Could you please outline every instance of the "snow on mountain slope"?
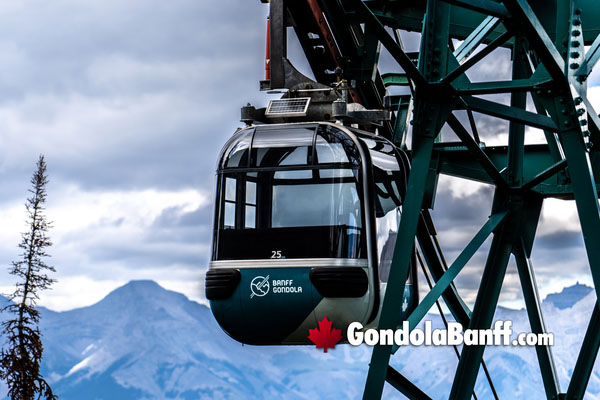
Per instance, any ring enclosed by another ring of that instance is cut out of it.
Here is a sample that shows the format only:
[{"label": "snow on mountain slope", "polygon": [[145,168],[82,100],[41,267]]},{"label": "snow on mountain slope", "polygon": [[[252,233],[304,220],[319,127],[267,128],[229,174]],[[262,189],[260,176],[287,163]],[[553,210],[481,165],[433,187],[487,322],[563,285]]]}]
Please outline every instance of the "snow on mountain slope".
[{"label": "snow on mountain slope", "polygon": [[[312,346],[270,347],[243,346],[229,338],[217,325],[207,307],[191,301],[179,293],[168,291],[151,281],[133,281],[111,293],[98,303],[92,306],[59,313],[43,309],[41,326],[45,347],[43,372],[62,399],[252,399],[263,398],[296,399],[333,399],[361,397],[371,350],[368,346],[340,345],[326,354]],[[556,335],[553,349],[563,390],[566,389],[595,299],[595,293],[584,288],[569,289],[549,298],[543,303],[547,326]],[[543,389],[534,348],[489,347],[484,356],[501,398],[542,398]],[[452,347],[419,346],[402,348],[392,358],[394,365],[434,399],[447,399],[457,362]],[[495,318],[501,320],[512,319],[514,332],[530,332],[526,311],[498,308]],[[596,372],[591,379],[586,399],[600,399],[600,373]],[[491,398],[490,390],[481,372],[475,389],[479,398]],[[443,327],[438,316],[428,315],[435,328]],[[386,398],[403,398],[386,386]]]},{"label": "snow on mountain slope", "polygon": [[[552,349],[562,391],[566,390],[596,299],[595,292],[588,287],[571,289],[580,285],[576,285],[548,298],[552,301],[543,301],[543,309],[547,331],[553,333],[555,343]],[[544,390],[534,347],[493,346],[486,349],[484,356],[495,387],[501,398],[545,398]],[[457,358],[452,348],[420,346],[400,349],[391,362],[406,376],[410,378],[430,396],[434,399],[448,398],[453,381]],[[515,310],[499,307],[493,320],[512,320],[513,338],[520,332],[531,332],[526,310]],[[600,365],[596,362],[595,371],[590,380],[586,399],[600,399]],[[480,368],[475,391],[479,398],[493,398],[488,382]],[[572,307],[563,307],[570,302]],[[435,321],[437,317],[427,316]],[[562,308],[557,308],[554,304],[559,304]]]},{"label": "snow on mountain slope", "polygon": [[[190,301],[181,294],[165,290],[152,281],[134,281],[118,289],[93,306],[61,313],[49,312],[43,315],[42,329],[45,334],[46,353],[44,370],[62,399],[86,399],[93,393],[93,399],[161,399],[165,398],[188,399],[238,399],[263,398],[269,395],[292,399],[319,398],[338,398],[345,390],[348,397],[357,397],[361,389],[355,385],[345,389],[347,379],[363,380],[366,362],[339,362],[333,357],[328,358],[309,347],[263,347],[243,346],[231,339],[221,331],[205,306]],[[344,348],[340,346],[337,357],[344,357]],[[319,382],[327,388],[319,395]],[[306,387],[305,382],[311,382],[311,388]],[[360,350],[367,355],[366,349]]]}]

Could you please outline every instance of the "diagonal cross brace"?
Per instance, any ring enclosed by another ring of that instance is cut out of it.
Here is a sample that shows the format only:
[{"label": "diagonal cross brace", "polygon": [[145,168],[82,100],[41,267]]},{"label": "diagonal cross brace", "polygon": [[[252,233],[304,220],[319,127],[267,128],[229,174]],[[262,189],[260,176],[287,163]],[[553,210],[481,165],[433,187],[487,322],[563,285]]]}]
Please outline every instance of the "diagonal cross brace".
[{"label": "diagonal cross brace", "polygon": [[542,62],[554,80],[565,87],[568,86],[566,77],[564,72],[565,68],[565,62],[561,56],[554,43],[548,35],[543,26],[526,0],[504,0],[503,3],[516,23],[526,35],[532,48],[536,51]]},{"label": "diagonal cross brace", "polygon": [[567,392],[566,400],[576,400],[583,399],[593,368],[600,346],[600,311],[597,301],[593,309],[592,314],[573,373]]},{"label": "diagonal cross brace", "polygon": [[469,108],[475,111],[492,116],[511,121],[519,122],[534,127],[554,131],[558,131],[558,127],[552,118],[542,115],[526,111],[522,109],[505,105],[476,97],[468,96],[464,96],[463,100]]},{"label": "diagonal cross brace", "polygon": [[[512,216],[504,220],[495,232],[482,277],[471,319],[468,329],[488,329],[491,325],[505,274],[513,243],[512,238],[519,219]],[[485,346],[463,346],[449,399],[454,400],[469,400],[472,394],[483,356]]]},{"label": "diagonal cross brace", "polygon": [[454,115],[451,113],[447,122],[452,129],[474,157],[482,166],[486,172],[493,180],[495,184],[503,188],[508,188],[507,182],[497,169],[493,163],[485,153],[469,134],[466,130]]},{"label": "diagonal cross brace", "polygon": [[[534,274],[533,268],[527,255],[526,247],[522,239],[519,244],[515,246],[514,255],[521,284],[532,333],[542,334],[546,332],[545,323],[543,317],[541,303]],[[549,400],[557,398],[560,391],[560,386],[550,346],[538,345],[535,348],[547,397]]]},{"label": "diagonal cross brace", "polygon": [[[507,213],[504,211],[499,213],[492,215],[484,225],[461,253],[450,267],[438,281],[436,284],[414,310],[408,318],[410,331],[418,324],[441,295],[448,288],[459,273],[488,237],[502,221]],[[394,353],[398,346],[394,346]]]},{"label": "diagonal cross brace", "polygon": [[411,61],[409,57],[389,34],[385,28],[378,19],[371,11],[366,4],[364,4],[362,0],[344,0],[344,3],[350,3],[354,6],[357,13],[362,16],[366,25],[370,26],[374,33],[382,44],[389,52],[403,69],[410,78],[414,81],[416,86],[423,86],[427,85],[427,81],[421,73],[415,64]]},{"label": "diagonal cross brace", "polygon": [[482,22],[463,42],[454,53],[454,55],[459,63],[463,61],[484,41],[488,34],[496,28],[501,22],[498,17],[488,16]]}]

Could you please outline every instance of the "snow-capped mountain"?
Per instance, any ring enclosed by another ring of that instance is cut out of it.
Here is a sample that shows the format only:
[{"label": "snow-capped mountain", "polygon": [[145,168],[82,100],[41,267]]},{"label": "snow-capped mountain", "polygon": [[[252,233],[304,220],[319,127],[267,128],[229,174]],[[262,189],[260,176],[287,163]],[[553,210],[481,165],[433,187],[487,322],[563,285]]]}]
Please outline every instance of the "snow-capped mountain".
[{"label": "snow-capped mountain", "polygon": [[[576,284],[558,293],[549,295],[543,302],[543,310],[547,331],[554,334],[553,354],[562,392],[566,391],[596,299],[595,292],[587,286]],[[540,399],[545,398],[542,380],[534,347],[491,346],[486,348],[484,359],[490,372],[494,386],[501,399]],[[418,385],[433,399],[448,399],[458,361],[453,349],[449,347],[431,347],[421,346],[400,349],[392,359],[396,368]],[[513,322],[513,337],[522,332],[531,332],[526,310],[515,310],[499,307],[493,320],[509,320]],[[585,399],[600,399],[600,365],[596,363],[595,372],[591,377]],[[481,368],[475,389],[478,398],[489,399],[493,398],[489,385]],[[427,317],[436,322],[440,318],[431,315]],[[439,322],[438,327],[443,327]]]},{"label": "snow-capped mountain", "polygon": [[[250,399],[268,398],[289,399],[333,399],[361,397],[371,350],[368,346],[339,345],[325,354],[311,346],[273,347],[243,346],[229,338],[217,325],[207,307],[188,300],[185,296],[162,288],[152,281],[133,281],[111,293],[100,302],[92,306],[59,313],[43,309],[41,326],[45,347],[43,372],[60,398],[66,400],[99,399]],[[565,390],[595,301],[595,293],[583,285],[575,285],[547,298],[543,303],[548,329],[555,334],[554,354],[563,390]],[[488,347],[485,358],[500,398],[544,398],[534,348]],[[392,358],[394,365],[434,399],[447,399],[457,361],[452,347],[419,346],[402,348]],[[530,331],[526,311],[498,308],[496,319],[513,321],[515,333]],[[600,370],[591,377],[586,399],[600,399]],[[481,373],[475,389],[479,399],[491,398],[489,386]],[[428,315],[435,328],[443,327],[438,316]],[[385,398],[403,398],[386,386]]]}]

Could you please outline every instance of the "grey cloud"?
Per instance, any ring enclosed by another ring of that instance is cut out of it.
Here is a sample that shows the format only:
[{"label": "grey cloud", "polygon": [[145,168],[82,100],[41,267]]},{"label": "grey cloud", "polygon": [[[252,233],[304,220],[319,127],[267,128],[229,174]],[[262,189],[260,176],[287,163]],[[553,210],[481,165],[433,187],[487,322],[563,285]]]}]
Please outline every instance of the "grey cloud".
[{"label": "grey cloud", "polygon": [[[24,202],[30,176],[39,153],[46,154],[50,177],[48,206],[67,200],[60,189],[71,184],[89,193],[107,191],[155,189],[164,190],[199,189],[212,199],[216,158],[221,147],[239,125],[239,108],[247,102],[264,107],[269,97],[257,90],[264,73],[264,42],[267,7],[256,1],[234,1],[211,2],[190,0],[166,2],[140,0],[91,2],[64,0],[47,3],[26,0],[18,3],[6,2],[0,5],[0,51],[4,56],[0,68],[0,205]],[[186,271],[202,271],[208,263],[211,237],[212,203],[189,212],[168,207],[134,243],[102,236],[102,226],[90,226],[85,237],[78,232],[64,238],[60,253],[52,259],[64,275],[84,274],[100,280],[112,275],[125,278],[138,270],[161,271],[169,266]],[[470,196],[458,198],[445,191],[439,192],[433,214],[449,263],[485,222],[490,212],[492,188],[485,187]],[[534,251],[534,263],[543,283],[569,258],[568,274],[589,274],[580,243],[567,232],[538,238]],[[506,49],[488,55],[489,65],[470,70],[469,75],[473,81],[505,79],[511,75]],[[474,298],[486,257],[487,243],[473,258],[456,281],[467,298]],[[484,141],[508,130],[506,122],[477,114],[478,129]],[[291,41],[290,56],[305,73],[307,66],[296,43]],[[413,51],[418,44],[419,33],[404,35],[408,51]],[[383,52],[381,70],[397,71],[397,65]],[[553,249],[554,244],[569,245],[566,250]],[[457,241],[455,229],[465,235]],[[106,224],[119,225],[119,218]],[[506,97],[493,100],[506,103]]]},{"label": "grey cloud", "polygon": [[584,243],[582,234],[581,232],[565,231],[559,231],[554,233],[538,236],[536,238],[535,247],[544,250],[561,248],[565,250],[565,251],[570,248],[583,248]]},{"label": "grey cloud", "polygon": [[178,265],[184,268],[206,268],[210,255],[209,251],[212,239],[212,228],[210,224],[212,216],[212,204],[206,204],[190,212],[184,212],[181,207],[168,207],[153,222],[143,236],[134,243],[125,243],[109,239],[97,249],[90,246],[87,253],[89,257],[97,261],[119,261],[142,268],[162,267],[168,265]]},{"label": "grey cloud", "polygon": [[171,207],[164,210],[159,217],[157,217],[153,223],[153,227],[158,229],[176,227],[188,227],[207,226],[210,224],[213,214],[213,204],[205,204],[190,212],[182,212],[181,207]]},{"label": "grey cloud", "polygon": [[498,48],[485,57],[482,62],[478,63],[467,71],[466,74],[470,80],[474,82],[491,81],[510,80],[512,67],[511,56],[511,50],[506,48]]},{"label": "grey cloud", "polygon": [[159,245],[132,243],[124,243],[122,244],[116,244],[106,245],[96,249],[90,248],[88,255],[95,263],[108,262],[112,261],[117,262],[121,265],[127,265],[127,269],[141,269],[164,268],[175,265],[179,268],[193,268],[202,269],[207,267],[208,258],[204,254],[200,248],[185,246],[184,242],[170,245],[163,243]]},{"label": "grey cloud", "polygon": [[[181,0],[174,3],[132,1],[124,2],[103,2],[101,6],[69,1],[40,7],[33,16],[27,6],[8,7],[1,18],[0,37],[13,62],[0,67],[0,83],[0,92],[5,96],[0,105],[17,112],[20,124],[7,128],[24,130],[17,134],[33,136],[36,142],[32,151],[45,153],[53,163],[54,179],[76,182],[87,188],[124,188],[149,187],[166,188],[197,187],[210,189],[216,156],[220,147],[239,125],[239,107],[247,101],[260,98],[257,89],[264,67],[264,41],[266,6],[247,2],[226,1],[219,4]],[[71,143],[77,147],[77,142],[90,144],[82,153],[66,151]],[[59,139],[66,136],[64,121],[68,121],[67,130],[73,130],[63,142]],[[19,152],[27,156],[28,148],[19,148]],[[241,18],[232,18],[232,7]],[[76,102],[79,108],[69,106],[69,102]],[[84,102],[72,97],[75,92]],[[36,120],[40,121],[40,130],[36,129]],[[32,97],[39,98],[32,106]]]},{"label": "grey cloud", "polygon": [[[235,49],[231,46],[247,44],[252,48],[265,48],[260,42],[264,34],[264,27],[258,27],[255,21],[266,13],[266,6],[248,2],[223,1],[219,3],[182,0],[166,3],[138,0],[123,2],[111,0],[96,4],[66,1],[41,4],[30,1],[21,2],[19,6],[1,6],[3,23],[0,29],[0,38],[5,38],[4,47],[11,58],[13,68],[22,67],[20,72],[34,78],[36,83],[46,83],[38,89],[54,91],[82,84],[81,78],[90,62],[105,55],[123,54],[146,61],[166,61],[171,63],[192,57],[205,56],[215,59],[215,66],[220,62],[219,57],[235,58],[236,50],[244,50],[242,46]],[[234,7],[240,18],[235,18],[231,12]],[[229,43],[220,47],[219,43]],[[31,7],[37,12],[31,13]]]},{"label": "grey cloud", "polygon": [[[137,0],[94,3],[66,0],[41,5],[32,1],[0,5],[0,48],[4,60],[0,67],[0,139],[2,143],[0,173],[1,205],[24,202],[30,176],[38,153],[46,154],[50,178],[48,207],[68,203],[61,188],[74,186],[86,192],[196,189],[212,198],[216,157],[221,147],[239,125],[239,108],[248,101],[265,104],[265,95],[256,90],[264,74],[264,41],[267,6],[252,2],[225,1],[220,3],[179,0],[169,3]],[[207,265],[210,253],[212,204],[187,213],[179,209],[167,209],[139,238],[120,231],[119,219],[104,222],[63,236],[52,252],[52,262],[58,266],[61,276],[84,275],[98,280],[136,276],[145,270],[149,278],[163,276],[161,271],[171,265],[179,271],[202,271]],[[3,260],[12,257],[12,253],[0,255]]]},{"label": "grey cloud", "polygon": [[441,232],[458,227],[464,228],[475,227],[480,227],[486,222],[491,210],[491,206],[493,195],[493,187],[489,185],[482,185],[481,188],[474,193],[464,197],[459,197],[453,196],[449,191],[438,191],[432,215],[436,224],[436,229]]}]

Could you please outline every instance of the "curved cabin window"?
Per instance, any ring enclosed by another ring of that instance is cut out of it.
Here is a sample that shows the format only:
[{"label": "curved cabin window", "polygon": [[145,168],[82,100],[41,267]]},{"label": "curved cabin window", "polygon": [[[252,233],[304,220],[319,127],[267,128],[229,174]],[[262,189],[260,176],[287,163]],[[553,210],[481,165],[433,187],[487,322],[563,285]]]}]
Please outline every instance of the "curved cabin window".
[{"label": "curved cabin window", "polygon": [[317,129],[317,134],[315,140],[315,150],[316,158],[315,163],[322,164],[333,164],[348,163],[354,165],[360,165],[360,156],[359,151],[352,139],[338,129],[328,125],[320,125]]},{"label": "curved cabin window", "polygon": [[254,130],[248,129],[238,133],[238,136],[232,142],[228,149],[227,149],[223,158],[223,162],[220,164],[220,168],[224,168],[247,167],[249,160],[249,154],[253,131]]},{"label": "curved cabin window", "polygon": [[270,167],[300,165],[305,165],[310,162],[309,156],[312,145],[314,133],[314,129],[297,128],[295,129],[288,129],[285,133],[285,140],[281,140],[282,136],[282,131],[278,129],[257,130],[255,134],[252,143],[252,154],[251,167]]},{"label": "curved cabin window", "polygon": [[227,173],[221,175],[220,181],[222,202],[220,207],[221,211],[216,259],[258,259],[271,258],[273,253],[280,252],[282,258],[366,258],[364,230],[360,187],[358,183],[358,171],[350,169],[302,169]]},{"label": "curved cabin window", "polygon": [[[362,200],[362,184],[359,172],[360,162],[357,150],[350,139],[335,129],[328,130],[300,127],[283,130],[271,129],[257,130],[251,141],[248,168],[222,168],[218,176],[218,204],[216,226],[217,232],[213,260],[287,258],[367,258],[366,237]],[[229,165],[226,159],[222,165]]]},{"label": "curved cabin window", "polygon": [[373,184],[375,204],[374,204],[376,220],[377,250],[379,255],[378,266],[379,277],[382,282],[387,282],[388,279],[400,221],[400,212],[404,197],[407,179],[406,172],[400,166],[395,150],[390,143],[381,139],[361,137],[361,139],[366,145],[371,156],[373,169]]}]

